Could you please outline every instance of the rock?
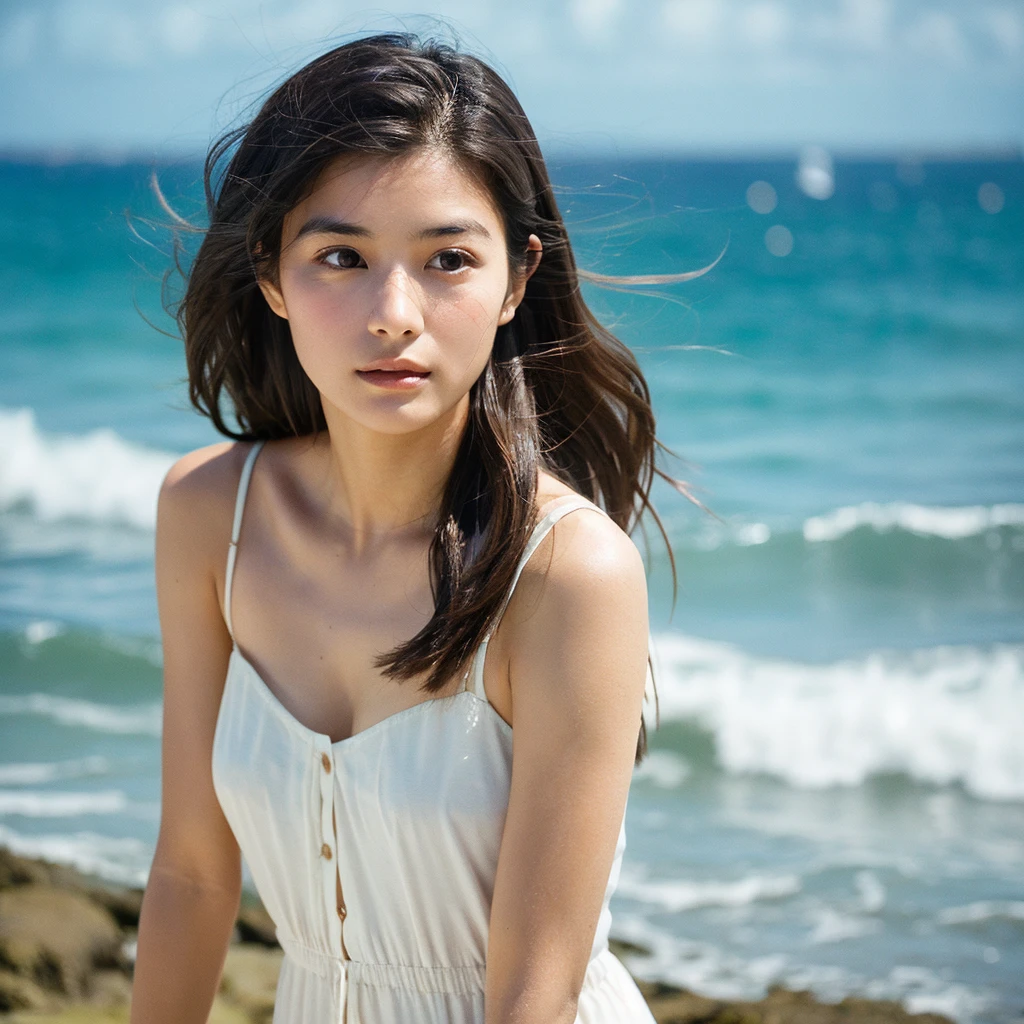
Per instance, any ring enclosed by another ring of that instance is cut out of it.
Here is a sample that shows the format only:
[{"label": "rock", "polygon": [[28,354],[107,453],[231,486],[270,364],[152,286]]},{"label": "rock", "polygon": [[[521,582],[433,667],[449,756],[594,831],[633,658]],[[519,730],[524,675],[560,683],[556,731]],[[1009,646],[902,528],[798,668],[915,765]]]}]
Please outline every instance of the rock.
[{"label": "rock", "polygon": [[910,1014],[897,1003],[849,997],[838,1004],[820,1002],[812,993],[773,987],[763,999],[756,1001],[730,1001],[709,999],[666,984],[639,982],[641,989],[658,1024],[952,1024],[948,1018],[932,1014]]},{"label": "rock", "polygon": [[275,925],[261,903],[244,903],[240,908],[236,924],[239,941],[257,943],[268,948],[278,948]]},{"label": "rock", "polygon": [[719,1016],[726,1004],[687,991],[659,983],[638,983],[655,1019],[661,1024],[695,1024],[719,1020]]},{"label": "rock", "polygon": [[0,847],[0,891],[27,884],[49,885],[55,888],[84,893],[109,911],[121,926],[137,928],[143,893],[141,889],[132,889],[89,877],[70,867],[17,856],[5,848]]},{"label": "rock", "polygon": [[143,894],[141,890],[136,890],[119,887],[90,886],[87,890],[89,896],[97,903],[107,909],[120,926],[124,928],[137,929],[141,908]]},{"label": "rock", "polygon": [[33,982],[10,971],[0,970],[0,1014],[7,1014],[17,1010],[41,1010],[49,1008],[54,1000]]},{"label": "rock", "polygon": [[49,873],[45,864],[19,857],[5,848],[0,847],[0,891],[15,886],[34,883],[43,884],[49,882]]},{"label": "rock", "polygon": [[631,956],[651,956],[650,950],[628,940],[610,937],[608,941],[610,950],[615,956],[621,960]]},{"label": "rock", "polygon": [[238,1006],[247,1013],[248,1019],[259,1024],[270,1024],[273,1014],[276,987],[283,954],[279,949],[269,949],[259,945],[233,945],[228,952],[221,982],[221,994],[225,1002]]},{"label": "rock", "polygon": [[76,997],[88,996],[90,989],[90,976],[96,968],[119,966],[122,937],[116,921],[109,912],[79,893],[58,890],[47,885],[27,884],[0,892],[0,966],[44,989]]}]

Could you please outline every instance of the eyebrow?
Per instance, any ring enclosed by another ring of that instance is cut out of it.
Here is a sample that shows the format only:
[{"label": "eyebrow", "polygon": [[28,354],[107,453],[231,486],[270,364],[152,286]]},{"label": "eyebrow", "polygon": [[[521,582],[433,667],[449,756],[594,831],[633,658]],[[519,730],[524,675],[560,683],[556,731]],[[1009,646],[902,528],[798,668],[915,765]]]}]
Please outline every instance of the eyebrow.
[{"label": "eyebrow", "polygon": [[[312,217],[302,225],[295,237],[296,241],[308,234],[333,234],[345,236],[371,238],[373,233],[363,226],[339,220],[329,216],[319,215]],[[457,223],[427,228],[421,231],[415,236],[417,240],[472,234],[490,238],[491,234],[480,221],[470,218]]]}]

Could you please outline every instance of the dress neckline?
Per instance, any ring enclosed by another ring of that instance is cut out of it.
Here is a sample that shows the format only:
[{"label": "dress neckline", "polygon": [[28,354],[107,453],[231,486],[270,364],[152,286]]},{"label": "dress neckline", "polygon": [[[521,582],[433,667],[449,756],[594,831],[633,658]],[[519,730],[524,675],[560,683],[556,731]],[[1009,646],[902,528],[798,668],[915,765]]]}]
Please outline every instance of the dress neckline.
[{"label": "dress neckline", "polygon": [[565,515],[579,508],[588,508],[606,515],[599,506],[578,494],[563,495],[552,500],[534,525],[494,625],[482,639],[473,655],[460,690],[440,697],[426,699],[385,717],[372,725],[337,741],[301,722],[282,702],[238,646],[231,618],[231,603],[235,565],[245,503],[255,461],[265,442],[261,440],[253,444],[245,459],[238,484],[225,576],[224,595],[224,618],[232,643],[226,682],[230,680],[232,668],[236,663],[241,665],[246,675],[252,678],[268,705],[287,725],[315,740],[320,748],[339,752],[365,734],[378,732],[393,720],[406,718],[423,707],[442,701],[450,702],[466,693],[487,707],[491,715],[509,735],[512,729],[487,698],[483,680],[483,668],[490,639],[508,604],[521,574],[530,558],[551,528]]},{"label": "dress neckline", "polygon": [[308,737],[318,741],[318,746],[327,747],[334,751],[339,751],[365,735],[382,731],[384,727],[397,720],[407,718],[424,707],[442,702],[451,702],[467,694],[480,704],[484,704],[501,729],[510,735],[513,729],[501,716],[488,700],[465,688],[444,696],[426,699],[389,715],[365,728],[339,740],[332,740],[328,734],[320,732],[304,724],[286,707],[265,681],[252,662],[248,660],[237,645],[233,645],[229,660],[228,675],[229,680],[235,663],[241,666],[246,677],[251,679],[270,707],[285,724]]}]

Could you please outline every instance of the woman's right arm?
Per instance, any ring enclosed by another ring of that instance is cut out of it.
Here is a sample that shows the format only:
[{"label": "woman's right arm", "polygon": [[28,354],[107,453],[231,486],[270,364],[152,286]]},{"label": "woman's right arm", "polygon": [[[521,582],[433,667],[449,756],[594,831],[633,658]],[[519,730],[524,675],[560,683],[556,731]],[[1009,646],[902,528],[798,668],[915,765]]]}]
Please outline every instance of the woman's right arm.
[{"label": "woman's right arm", "polygon": [[222,443],[187,455],[172,467],[160,491],[156,539],[156,581],[164,660],[161,821],[157,845],[142,905],[131,1011],[131,1024],[205,1024],[216,993],[241,896],[240,851],[213,790],[211,763],[214,731],[231,648],[218,597],[218,583],[229,545],[234,491],[240,469],[239,451]]}]

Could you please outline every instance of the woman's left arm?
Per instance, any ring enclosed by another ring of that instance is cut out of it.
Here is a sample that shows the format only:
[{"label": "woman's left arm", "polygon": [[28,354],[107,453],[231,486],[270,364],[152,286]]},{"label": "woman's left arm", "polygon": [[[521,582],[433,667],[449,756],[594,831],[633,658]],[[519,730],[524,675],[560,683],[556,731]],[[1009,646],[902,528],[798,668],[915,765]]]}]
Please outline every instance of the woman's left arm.
[{"label": "woman's left arm", "polygon": [[577,1005],[613,860],[631,778],[642,707],[648,650],[647,594],[642,558],[630,539],[609,520],[592,512],[577,512],[559,521],[530,561],[498,631],[495,654],[506,661],[511,687],[514,732],[512,782],[491,907],[486,984],[486,1024],[573,1024]]}]

